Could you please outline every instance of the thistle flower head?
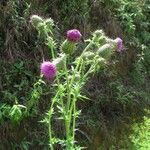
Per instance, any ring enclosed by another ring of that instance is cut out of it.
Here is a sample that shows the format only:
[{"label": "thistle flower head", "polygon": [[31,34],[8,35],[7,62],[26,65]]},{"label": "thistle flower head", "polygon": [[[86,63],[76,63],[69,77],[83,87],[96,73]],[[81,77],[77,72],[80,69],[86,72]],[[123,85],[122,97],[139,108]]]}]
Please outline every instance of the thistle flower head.
[{"label": "thistle flower head", "polygon": [[117,52],[121,52],[123,49],[123,40],[122,39],[118,37],[118,39],[117,37],[114,41],[116,42],[117,46]]},{"label": "thistle flower head", "polygon": [[41,71],[41,74],[48,80],[54,79],[55,75],[56,77],[56,70],[57,72],[56,67],[53,63],[50,62],[50,61],[46,61],[42,63],[40,67]]},{"label": "thistle flower head", "polygon": [[74,42],[78,42],[81,38],[82,36],[79,30],[75,29],[71,29],[73,30],[68,30],[67,33],[67,39],[70,41]]}]

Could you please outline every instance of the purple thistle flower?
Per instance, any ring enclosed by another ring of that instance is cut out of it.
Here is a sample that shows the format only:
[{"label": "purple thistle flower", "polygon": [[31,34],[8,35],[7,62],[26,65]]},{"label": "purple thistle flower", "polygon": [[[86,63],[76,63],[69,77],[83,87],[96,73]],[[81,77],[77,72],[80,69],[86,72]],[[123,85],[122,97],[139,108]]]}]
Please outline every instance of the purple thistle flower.
[{"label": "purple thistle flower", "polygon": [[71,29],[73,30],[68,30],[67,33],[67,39],[70,41],[74,42],[78,42],[81,38],[82,36],[79,30],[75,29]]},{"label": "purple thistle flower", "polygon": [[45,78],[49,80],[54,79],[55,75],[56,77],[56,72],[57,72],[55,64],[54,64],[49,61],[44,61],[41,65],[40,67],[41,71],[41,73]]},{"label": "purple thistle flower", "polygon": [[123,50],[123,40],[122,39],[118,37],[118,38],[115,39],[115,41],[117,45],[117,52],[122,52]]}]

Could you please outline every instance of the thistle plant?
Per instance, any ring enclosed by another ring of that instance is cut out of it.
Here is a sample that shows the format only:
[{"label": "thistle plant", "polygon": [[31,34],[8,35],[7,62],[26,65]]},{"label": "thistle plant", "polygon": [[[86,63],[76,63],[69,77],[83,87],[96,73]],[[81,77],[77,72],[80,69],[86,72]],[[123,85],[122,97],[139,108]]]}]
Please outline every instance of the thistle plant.
[{"label": "thistle plant", "polygon": [[[82,92],[83,87],[89,78],[97,72],[103,67],[105,66],[115,51],[119,52],[122,51],[122,39],[118,38],[114,40],[107,37],[102,30],[98,30],[93,33],[91,38],[85,41],[86,45],[84,49],[80,55],[72,61],[68,68],[68,61],[70,57],[74,54],[77,48],[76,45],[79,44],[80,40],[82,36],[79,30],[75,29],[69,30],[67,33],[66,38],[60,46],[56,44],[53,38],[53,28],[54,24],[52,19],[44,19],[38,16],[34,15],[31,18],[31,22],[38,31],[39,35],[43,35],[46,43],[50,49],[51,53],[50,56],[52,56],[49,61],[44,61],[41,65],[41,75],[43,76],[43,80],[49,80],[53,81],[53,89],[54,93],[51,98],[51,104],[47,112],[45,118],[41,121],[47,124],[48,129],[50,150],[54,150],[57,144],[61,145],[62,149],[71,150],[78,150],[82,149],[78,144],[76,140],[77,120],[81,113],[81,111],[77,109],[76,105],[79,100],[84,99],[88,99]],[[64,128],[64,137],[61,139],[60,137],[56,137],[53,121],[55,119],[60,119]],[[61,53],[56,51],[59,46]],[[57,114],[57,117],[58,118],[54,118],[56,115],[53,114]],[[48,23],[47,20],[51,20]]]}]

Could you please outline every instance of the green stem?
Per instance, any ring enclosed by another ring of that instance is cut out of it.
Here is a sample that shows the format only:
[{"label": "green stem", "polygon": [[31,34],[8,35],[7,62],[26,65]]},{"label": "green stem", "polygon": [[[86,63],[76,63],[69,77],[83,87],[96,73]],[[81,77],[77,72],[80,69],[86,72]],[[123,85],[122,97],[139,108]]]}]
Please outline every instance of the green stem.
[{"label": "green stem", "polygon": [[50,146],[51,150],[54,150],[52,142],[52,131],[51,122],[53,111],[53,106],[56,100],[57,94],[58,96],[59,90],[56,95],[53,99],[49,110],[49,115],[48,113],[49,116],[48,117],[49,123],[48,124],[49,136]]},{"label": "green stem", "polygon": [[70,102],[70,93],[69,95],[70,91],[69,80],[68,75],[69,77],[67,66],[67,58],[66,56],[65,65],[65,69],[66,75],[67,87],[67,91],[68,95],[67,98],[68,96],[67,107],[67,112],[69,110]]},{"label": "green stem", "polygon": [[55,59],[55,56],[53,47],[51,47],[52,58]]},{"label": "green stem", "polygon": [[[82,67],[79,66],[83,66],[82,65],[83,61],[82,62],[82,57],[85,51],[86,51],[91,47],[92,43],[89,43],[85,49],[83,51],[80,57],[79,56],[79,60],[75,69],[74,72],[73,76],[70,82],[70,85],[68,81],[67,84],[69,84],[68,89],[68,100],[67,98],[68,102],[67,105],[68,115],[66,115],[70,118],[67,118],[66,125],[66,131],[67,139],[70,137],[68,137],[70,134],[70,127],[72,115],[72,107],[75,107],[73,114],[75,114],[76,108],[76,100],[73,100],[71,104],[71,89],[75,79],[75,76],[78,71],[78,68],[79,70],[79,72],[81,72],[81,69]],[[74,123],[73,128],[73,138],[74,140],[74,136],[75,120],[75,115],[73,115],[73,125]],[[68,78],[68,74],[66,77]],[[79,68],[79,67],[81,68],[79,69]]]},{"label": "green stem", "polygon": [[75,69],[74,72],[73,76],[70,82],[69,81],[68,75],[67,64],[67,60],[66,58],[65,65],[66,78],[67,84],[67,116],[66,116],[67,118],[65,120],[66,136],[67,143],[65,144],[67,144],[66,147],[69,148],[69,144],[68,142],[71,135],[70,136],[71,131],[70,133],[70,128],[72,117],[73,114],[73,126],[72,130],[73,129],[72,133],[73,139],[74,141],[75,132],[74,134],[75,128],[75,123],[76,115],[75,117],[76,109],[76,98],[73,99],[72,104],[71,101],[71,89],[75,79],[75,76],[78,71],[79,68],[79,70],[80,74],[82,70],[82,66],[83,60],[82,62],[82,57],[85,51],[86,51],[91,47],[92,43],[89,43],[82,53],[80,57],[79,56],[79,60]]},{"label": "green stem", "polygon": [[66,109],[67,115],[65,119],[65,123],[66,133],[66,140],[68,141],[69,140],[70,132],[70,122],[68,116],[69,112],[70,100],[70,93],[69,95],[70,91],[69,80],[68,75],[67,62],[67,58],[66,56],[65,65],[65,72],[67,84],[67,94],[68,92],[67,97],[67,105]]},{"label": "green stem", "polygon": [[[52,101],[49,111],[49,119],[48,117],[49,123],[48,124],[49,136],[50,146],[51,150],[55,149],[53,148],[52,139],[52,129],[51,122],[53,111],[53,107],[55,103],[58,96],[62,94],[61,93],[61,91],[59,87],[58,90],[55,96],[52,100]],[[64,103],[63,105],[62,95],[60,98],[60,99],[63,110],[64,110]],[[59,80],[56,81],[59,83]],[[58,80],[58,77],[57,78]]]},{"label": "green stem", "polygon": [[70,88],[71,88],[74,81],[76,72],[78,71],[79,67],[81,64],[82,59],[84,52],[86,52],[91,46],[92,44],[91,41],[83,51],[79,58],[79,60],[76,67],[74,71],[73,77],[70,83]]},{"label": "green stem", "polygon": [[91,72],[93,69],[93,64],[85,74],[83,77],[83,78],[87,78],[87,77]]},{"label": "green stem", "polygon": [[76,117],[75,112],[76,114],[76,100],[74,100],[74,102],[73,107],[74,105],[73,114],[74,114],[73,117],[73,128],[72,131],[73,129],[72,135],[73,133],[73,142],[75,139],[75,127]]},{"label": "green stem", "polygon": [[[49,121],[48,125],[49,137],[50,146],[51,150],[55,149],[53,148],[52,139],[52,131],[51,122],[52,114],[49,114],[49,119],[48,117]],[[50,110],[51,111],[52,111],[53,105],[55,103],[52,103]]]},{"label": "green stem", "polygon": [[[48,45],[47,43],[48,47],[51,51],[52,59],[55,59],[54,47],[53,43],[52,45],[49,45],[50,42],[51,44],[51,41],[49,41],[54,39],[50,39],[52,38],[47,34],[49,33],[46,33],[48,43]],[[47,32],[47,31],[46,30],[46,32]]]},{"label": "green stem", "polygon": [[[49,113],[49,117],[48,120],[49,118],[48,128],[49,132],[49,136],[50,146],[51,150],[55,150],[54,149],[52,141],[52,124],[51,126],[52,122],[51,124],[52,115],[53,111],[52,113],[53,109],[53,107],[56,101],[56,99],[59,94],[60,92],[61,94],[59,87],[59,82],[58,73],[56,76],[57,86],[58,84],[58,90],[55,96],[52,100],[52,101],[49,111],[50,115]],[[54,59],[55,58],[54,54],[54,50],[55,49],[51,48],[52,58]],[[63,101],[61,101],[62,105],[62,108],[64,106],[63,103]]]}]

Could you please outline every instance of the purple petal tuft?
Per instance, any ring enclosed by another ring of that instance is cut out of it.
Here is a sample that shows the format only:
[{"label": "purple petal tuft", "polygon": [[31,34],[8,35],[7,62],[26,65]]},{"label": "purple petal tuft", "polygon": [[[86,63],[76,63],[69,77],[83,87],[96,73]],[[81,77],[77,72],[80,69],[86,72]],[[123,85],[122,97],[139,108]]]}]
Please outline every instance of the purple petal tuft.
[{"label": "purple petal tuft", "polygon": [[41,71],[41,75],[42,73],[44,77],[49,80],[54,79],[54,78],[56,75],[57,69],[56,71],[56,66],[52,63],[50,61],[46,61],[42,63],[40,67]]},{"label": "purple petal tuft", "polygon": [[78,42],[80,40],[82,36],[79,30],[75,29],[74,29],[67,31],[67,39],[70,41],[74,42]]},{"label": "purple petal tuft", "polygon": [[117,44],[117,52],[119,52],[123,51],[123,40],[122,39],[118,37],[118,38],[115,39],[115,40]]}]

